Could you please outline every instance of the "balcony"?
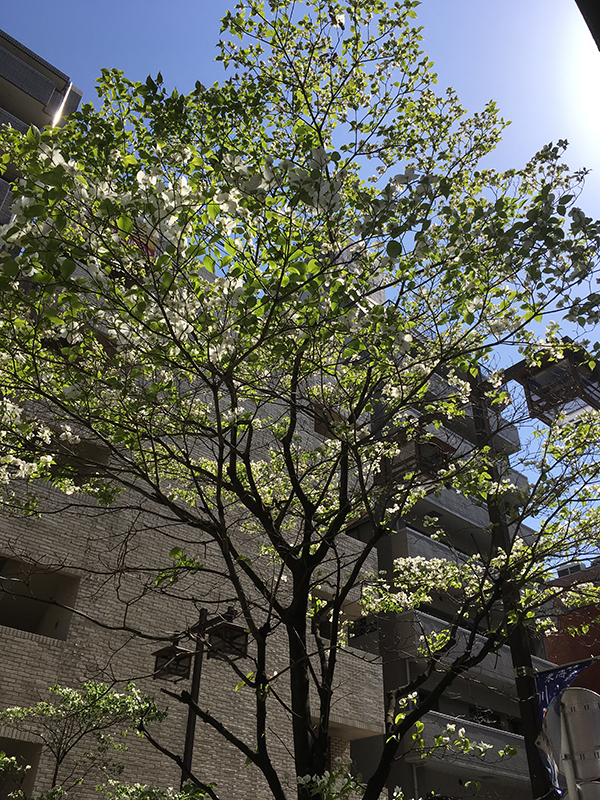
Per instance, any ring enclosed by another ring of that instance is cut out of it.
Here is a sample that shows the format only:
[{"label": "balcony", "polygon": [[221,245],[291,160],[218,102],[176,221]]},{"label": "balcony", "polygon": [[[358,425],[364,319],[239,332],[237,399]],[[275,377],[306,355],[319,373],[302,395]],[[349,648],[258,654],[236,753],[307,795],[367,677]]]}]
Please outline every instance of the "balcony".
[{"label": "balcony", "polygon": [[[81,91],[72,85],[67,76],[7,34],[0,30],[0,94],[4,111],[17,119],[18,123],[29,125],[34,124],[39,128],[52,123],[57,116],[63,117],[76,109],[81,98]],[[20,125],[11,123],[19,129]]]},{"label": "balcony", "polygon": [[[422,526],[421,522],[424,516],[433,516],[439,519],[439,527],[444,530],[456,548],[461,551],[467,553],[479,552],[484,553],[488,552],[491,545],[489,529],[490,523],[489,516],[486,508],[476,504],[462,495],[448,489],[442,489],[438,495],[431,494],[417,501],[410,516],[406,516],[406,523],[417,530]],[[526,541],[535,534],[533,530],[524,525],[519,525],[519,535]]]},{"label": "balcony", "polygon": [[467,555],[442,542],[433,539],[428,536],[413,529],[408,527],[398,533],[405,536],[405,547],[406,551],[405,555],[413,557],[422,557],[428,559],[441,559],[452,562],[463,562],[467,559]]},{"label": "balcony", "polygon": [[[434,737],[443,732],[448,724],[456,725],[456,731],[464,727],[466,736],[474,743],[484,742],[493,746],[483,757],[470,753],[465,754],[451,750],[439,750],[428,758],[418,749],[410,749],[403,758],[409,763],[420,764],[427,768],[449,772],[456,770],[469,775],[473,780],[498,778],[527,782],[529,778],[524,742],[522,736],[437,712],[428,712],[423,719],[425,726],[423,736],[427,745],[433,744]],[[518,748],[517,755],[509,757],[500,757],[499,752],[507,745]]]},{"label": "balcony", "polygon": [[[517,428],[501,415],[496,408],[492,406],[489,410],[490,425],[493,432],[493,443],[497,452],[502,452],[509,456],[520,450],[520,442]],[[445,424],[466,441],[473,443],[476,441],[476,435],[471,405],[467,404],[464,408],[464,416],[454,418]],[[435,398],[449,395],[449,386],[441,376],[433,376],[431,380],[431,394]]]},{"label": "balcony", "polygon": [[[418,650],[422,644],[421,637],[442,631],[447,625],[443,620],[420,611],[411,611],[398,615],[395,627],[396,644],[400,655],[418,662],[421,657]],[[481,663],[469,671],[469,675],[476,677],[490,687],[495,687],[509,693],[514,694],[514,676],[511,655],[508,646],[503,646],[498,653],[486,656]],[[448,653],[440,659],[442,663],[449,663],[462,654],[465,650],[471,632],[461,628],[458,633],[456,646]],[[552,668],[553,664],[547,660],[532,656],[533,668],[540,671]],[[476,636],[475,648],[484,643],[483,636]]]}]

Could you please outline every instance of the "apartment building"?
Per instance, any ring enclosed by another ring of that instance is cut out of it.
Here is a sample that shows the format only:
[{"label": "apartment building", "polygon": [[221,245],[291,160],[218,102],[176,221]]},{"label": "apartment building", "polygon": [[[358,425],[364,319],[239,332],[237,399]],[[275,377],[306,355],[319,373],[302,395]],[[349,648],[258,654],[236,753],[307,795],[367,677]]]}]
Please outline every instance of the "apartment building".
[{"label": "apartment building", "polygon": [[[0,706],[29,705],[48,698],[46,688],[56,684],[77,687],[87,680],[135,680],[141,690],[161,697],[160,687],[178,688],[153,679],[157,641],[136,641],[119,628],[124,622],[124,609],[135,600],[135,612],[129,606],[127,626],[151,632],[167,641],[174,632],[189,629],[197,622],[198,608],[183,591],[180,599],[144,596],[143,582],[122,581],[119,586],[107,577],[117,565],[120,548],[132,546],[143,554],[140,566],[144,570],[163,567],[176,534],[171,528],[164,537],[158,532],[155,518],[126,508],[114,509],[108,514],[79,507],[49,492],[46,503],[51,512],[39,520],[1,516],[0,520]],[[24,133],[32,126],[60,125],[67,115],[78,107],[82,94],[65,74],[4,32],[0,32],[0,124],[8,124]],[[382,732],[382,677],[377,664],[363,662],[360,670],[355,670],[355,658],[344,655],[341,660],[333,722],[332,757],[348,754],[349,740]],[[244,798],[261,792],[261,777],[246,766],[242,755],[210,730],[198,723],[193,768],[208,781],[217,778],[225,796]],[[222,663],[209,659],[203,664],[202,699],[219,717],[235,720],[234,728],[239,734],[254,728],[253,708],[243,693],[234,693],[235,675],[224,682]],[[0,729],[0,749],[32,767],[22,788],[28,792],[48,790],[52,781],[53,761],[34,737],[12,728]],[[124,754],[127,780],[163,786],[178,786],[181,770],[171,761],[134,736],[128,753]],[[171,701],[169,716],[157,734],[161,742],[176,752],[183,752],[186,724],[186,709]],[[17,176],[10,168],[0,180],[0,225],[10,219],[12,196],[9,182]],[[287,764],[289,756],[285,742],[291,735],[282,717],[280,759]],[[10,779],[0,783],[0,799],[16,788]],[[78,789],[78,797],[97,796],[90,786]],[[355,697],[362,697],[360,710],[354,707]],[[100,620],[106,627],[98,627],[92,620]]]},{"label": "apartment building", "polygon": [[[81,90],[74,86],[69,77],[5,32],[0,29],[0,125],[8,124],[24,133],[33,125],[40,129],[48,125],[60,125],[69,113],[77,109],[82,95]],[[12,198],[9,183],[16,176],[10,169],[0,180],[0,225],[9,221]]]},{"label": "apartment building", "polygon": [[[389,792],[399,785],[407,797],[447,796],[456,798],[470,796],[520,800],[531,797],[530,779],[524,743],[510,650],[506,645],[496,654],[489,656],[476,668],[457,680],[432,711],[425,716],[425,740],[429,743],[450,724],[464,729],[468,738],[475,742],[485,742],[493,747],[484,757],[445,750],[425,758],[410,740],[404,743],[388,781]],[[491,544],[488,512],[448,488],[437,495],[429,494],[420,500],[410,517],[397,522],[395,534],[385,539],[379,549],[379,569],[391,576],[393,559],[414,556],[455,561],[477,552],[489,552]],[[427,607],[382,619],[358,642],[381,654],[383,679],[386,692],[405,684],[422,670],[426,663],[420,652],[423,635],[442,630],[452,618],[453,610],[444,594],[438,594]],[[353,744],[352,755],[361,772],[368,777],[370,767],[381,748],[381,739],[375,738]],[[516,428],[502,425],[493,439],[496,450],[510,456],[520,449]],[[543,639],[533,637],[530,643],[534,670],[550,669]],[[431,527],[425,526],[425,519],[434,517],[446,534],[444,543],[431,539]],[[473,446],[475,436],[472,419],[467,416],[460,435]],[[502,759],[497,753],[508,745],[518,749],[517,756]],[[427,696],[429,683],[421,690]]]},{"label": "apartment building", "polygon": [[[114,591],[104,594],[101,590],[100,565],[118,540],[113,537],[118,529],[130,530],[133,521],[124,514],[118,514],[108,522],[93,516],[86,519],[82,509],[73,514],[66,509],[55,516],[48,516],[43,522],[6,516],[0,517],[0,703],[2,707],[31,704],[47,698],[47,687],[56,684],[76,686],[89,679],[111,679],[107,665],[120,637],[107,630],[103,632],[86,621],[86,615],[94,615],[99,608],[106,621],[114,623],[120,614]],[[40,129],[49,125],[61,125],[69,113],[77,109],[82,93],[64,73],[5,32],[0,30],[0,124],[7,124],[24,133],[33,125]],[[32,767],[23,786],[26,792],[44,790],[50,787],[52,764],[36,738],[6,727],[0,731],[0,749],[11,755],[16,755]],[[128,654],[115,671],[131,670],[131,675],[152,675],[154,644],[136,656]],[[149,781],[177,783],[177,769],[169,770],[169,763],[146,769],[145,755],[140,755],[138,775]],[[0,225],[10,220],[12,198],[10,182],[18,177],[11,165],[0,179]],[[160,613],[171,630],[183,623],[181,617],[174,621],[163,608]],[[5,797],[14,787],[9,780],[0,784],[0,797]],[[157,610],[146,610],[149,619],[155,620]],[[66,608],[75,606],[79,613],[74,615]],[[152,545],[145,551],[151,560]]]},{"label": "apartment building", "polygon": [[[133,510],[126,505],[110,511],[81,507],[76,498],[66,499],[47,492],[49,513],[36,520],[4,516],[0,521],[0,706],[27,705],[44,698],[48,685],[78,686],[85,680],[135,680],[142,690],[160,696],[160,682],[153,680],[155,642],[134,637],[127,630],[152,630],[158,638],[191,628],[199,615],[193,585],[181,585],[169,596],[146,592],[145,575],[165,565],[170,546],[186,536],[172,525],[167,528],[142,509]],[[525,800],[530,792],[510,655],[507,648],[486,659],[474,673],[460,679],[425,720],[430,738],[451,722],[465,729],[470,738],[491,743],[495,750],[485,758],[448,752],[426,760],[407,744],[399,757],[389,780],[389,789],[400,785],[406,798],[424,797],[430,793],[460,797],[473,795],[473,780],[482,784],[477,797]],[[447,599],[439,594],[429,608],[377,620],[356,616],[348,644],[340,653],[332,717],[331,756],[351,757],[359,771],[367,778],[383,742],[384,694],[404,683],[422,667],[418,641],[421,633],[440,629],[448,618]],[[398,520],[394,534],[384,541],[365,569],[392,573],[394,558],[411,555],[451,559],[486,548],[487,513],[446,489],[438,496],[428,495],[420,501],[409,519]],[[68,77],[4,33],[0,32],[0,121],[25,132],[29,125],[59,124],[67,114],[77,108],[81,94]],[[242,755],[206,726],[198,725],[193,768],[206,780],[216,779],[224,797],[241,800],[260,795],[264,785],[256,770],[245,765]],[[241,734],[254,728],[253,706],[217,660],[205,660],[200,691],[204,703]],[[32,766],[25,788],[29,791],[45,791],[51,782],[52,762],[35,737],[10,728],[0,730],[0,749],[20,757]],[[179,768],[144,742],[134,739],[125,758],[127,780],[160,785],[179,785]],[[169,701],[170,714],[156,736],[173,751],[182,752],[186,726],[184,707]],[[289,764],[290,721],[282,711],[272,738],[278,766]],[[452,540],[446,545],[431,539],[422,519],[435,514]],[[520,447],[516,431],[506,426],[496,437],[496,447],[509,455]],[[0,223],[10,218],[10,171],[0,182]],[[140,578],[120,576],[125,554],[138,558]],[[517,756],[507,761],[493,754],[507,744],[521,747]],[[541,670],[548,667],[541,644],[533,663]],[[345,545],[349,553],[362,532],[351,530]],[[474,433],[468,427],[461,435],[473,441]],[[13,787],[0,785],[0,799]],[[80,797],[92,796],[91,789],[81,789]],[[286,667],[282,645],[282,669]]]}]

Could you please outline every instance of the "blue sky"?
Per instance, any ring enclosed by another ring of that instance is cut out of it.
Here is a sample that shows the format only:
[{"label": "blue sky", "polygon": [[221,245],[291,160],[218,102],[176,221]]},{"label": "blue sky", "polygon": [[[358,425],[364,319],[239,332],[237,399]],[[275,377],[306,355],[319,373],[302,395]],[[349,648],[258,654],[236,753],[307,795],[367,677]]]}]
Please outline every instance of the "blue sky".
[{"label": "blue sky", "polygon": [[[571,143],[566,159],[570,166],[592,168],[580,205],[592,216],[600,217],[600,55],[573,0],[423,0],[419,10],[419,23],[425,26],[424,47],[436,64],[441,90],[452,84],[469,111],[479,110],[490,98],[496,100],[505,119],[513,121],[493,161],[497,167],[518,167],[542,145],[564,137]],[[167,84],[188,92],[197,80],[210,84],[224,74],[214,61],[220,16],[230,4],[222,0],[117,0],[22,0],[18,3],[4,3],[0,27],[68,74],[83,91],[85,101],[95,99],[93,84],[102,67],[117,67],[136,80],[161,71]]]}]

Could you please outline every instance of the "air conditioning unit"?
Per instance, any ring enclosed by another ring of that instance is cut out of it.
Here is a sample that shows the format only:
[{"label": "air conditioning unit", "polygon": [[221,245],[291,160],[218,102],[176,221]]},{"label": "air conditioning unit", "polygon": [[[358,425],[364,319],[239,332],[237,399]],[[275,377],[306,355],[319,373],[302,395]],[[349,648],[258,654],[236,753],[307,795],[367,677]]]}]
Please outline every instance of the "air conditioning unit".
[{"label": "air conditioning unit", "polygon": [[583,570],[583,565],[578,561],[573,561],[563,565],[557,569],[557,574],[559,578],[565,577]]}]

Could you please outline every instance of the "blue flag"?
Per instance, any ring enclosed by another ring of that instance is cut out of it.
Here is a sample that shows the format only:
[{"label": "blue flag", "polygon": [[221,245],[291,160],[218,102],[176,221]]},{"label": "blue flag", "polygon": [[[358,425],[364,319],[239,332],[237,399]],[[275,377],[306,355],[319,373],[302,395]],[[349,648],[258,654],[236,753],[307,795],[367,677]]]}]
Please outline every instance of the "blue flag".
[{"label": "blue flag", "polygon": [[554,698],[568,687],[575,677],[588,666],[593,662],[594,658],[589,658],[583,661],[558,667],[535,674],[536,685],[542,719],[546,716],[547,709]]},{"label": "blue flag", "polygon": [[560,697],[563,691],[568,688],[574,678],[596,659],[589,658],[583,661],[553,668],[536,674],[535,678],[542,720],[542,728],[536,742],[541,758],[548,772],[557,795],[560,797],[564,794],[559,784],[558,765],[560,758],[561,736],[560,713]]}]

